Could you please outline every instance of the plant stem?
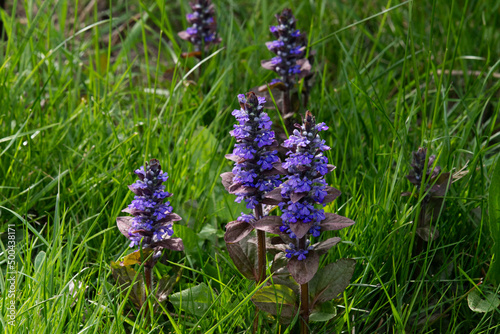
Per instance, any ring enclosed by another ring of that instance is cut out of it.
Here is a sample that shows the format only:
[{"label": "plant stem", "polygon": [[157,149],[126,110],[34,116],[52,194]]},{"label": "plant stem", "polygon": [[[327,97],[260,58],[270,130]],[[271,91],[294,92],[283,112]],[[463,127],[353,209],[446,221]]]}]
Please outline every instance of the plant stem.
[{"label": "plant stem", "polygon": [[[263,231],[257,230],[257,236],[258,258],[258,285],[265,280],[266,268],[266,253],[265,232]],[[254,214],[256,219],[259,220],[263,215],[263,209],[262,204],[258,204],[254,209]],[[259,311],[257,307],[256,308],[255,316],[253,324],[253,333],[257,333],[258,328],[259,316],[258,318]]]},{"label": "plant stem", "polygon": [[305,283],[300,285],[301,307],[301,314],[300,333],[303,334],[308,334],[309,332],[308,324],[309,318],[309,302],[308,283]]},{"label": "plant stem", "polygon": [[[309,318],[309,299],[308,286],[308,282],[300,285],[301,310],[300,311],[301,318],[300,327],[300,334],[308,334],[309,332],[308,324]],[[299,243],[298,248],[301,249],[306,249],[306,241],[307,239],[305,235],[303,238],[299,239]]]}]

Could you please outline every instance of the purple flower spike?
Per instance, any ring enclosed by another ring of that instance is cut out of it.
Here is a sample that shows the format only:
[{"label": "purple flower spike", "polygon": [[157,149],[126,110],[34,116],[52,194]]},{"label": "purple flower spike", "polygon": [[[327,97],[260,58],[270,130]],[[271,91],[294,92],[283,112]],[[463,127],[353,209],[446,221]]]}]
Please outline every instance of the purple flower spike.
[{"label": "purple flower spike", "polygon": [[308,60],[304,58],[307,45],[306,35],[295,28],[296,24],[296,20],[290,9],[284,9],[282,13],[275,15],[278,21],[278,25],[270,27],[270,31],[278,40],[266,43],[267,48],[278,56],[268,60],[264,60],[261,64],[264,68],[275,71],[280,77],[280,81],[289,89],[296,81],[310,74],[311,66]]},{"label": "purple flower spike", "polygon": [[214,14],[214,7],[210,0],[195,0],[194,2],[190,2],[190,6],[194,12],[186,15],[187,21],[191,26],[184,31],[178,33],[179,37],[190,42],[194,45],[196,51],[202,51],[203,47],[207,50],[211,44],[216,44],[220,43],[221,39],[217,37],[217,33],[216,32],[217,26]]},{"label": "purple flower spike", "polygon": [[135,173],[140,178],[128,188],[135,193],[134,201],[122,212],[132,213],[133,217],[117,217],[117,223],[120,230],[130,241],[130,247],[136,247],[142,245],[143,248],[155,248],[159,250],[166,248],[174,250],[183,250],[182,241],[178,238],[171,238],[173,234],[173,223],[182,219],[177,214],[173,213],[169,202],[163,202],[165,198],[173,195],[165,191],[165,187],[162,183],[168,180],[168,175],[161,170],[161,166],[158,160],[152,159],[150,162],[136,170]]},{"label": "purple flower spike", "polygon": [[[241,108],[231,112],[238,122],[230,133],[237,141],[232,154],[228,158],[236,162],[230,176],[228,176],[226,189],[237,196],[236,202],[244,200],[248,209],[254,209],[257,204],[262,203],[264,195],[279,186],[281,182],[279,173],[275,167],[280,161],[277,155],[275,135],[271,129],[272,123],[268,115],[264,111],[265,98],[256,96],[252,91],[246,97],[242,94],[237,95]],[[252,216],[242,214],[238,220],[249,222]]]},{"label": "purple flower spike", "polygon": [[[279,205],[283,212],[282,217],[282,226],[280,230],[296,241],[298,245],[290,244],[294,246],[287,251],[287,258],[298,256],[298,260],[304,260],[308,253],[308,249],[299,249],[297,231],[303,231],[302,235],[307,236],[320,237],[321,223],[325,218],[324,210],[315,208],[314,203],[322,204],[328,194],[326,182],[323,177],[329,170],[328,160],[323,152],[330,149],[319,136],[319,132],[328,129],[323,123],[316,124],[313,116],[308,110],[301,126],[297,125],[298,129],[284,142],[283,146],[289,149],[288,156],[283,166],[288,172],[285,182],[282,186],[281,194],[284,201]],[[304,224],[303,228],[296,224]]]}]

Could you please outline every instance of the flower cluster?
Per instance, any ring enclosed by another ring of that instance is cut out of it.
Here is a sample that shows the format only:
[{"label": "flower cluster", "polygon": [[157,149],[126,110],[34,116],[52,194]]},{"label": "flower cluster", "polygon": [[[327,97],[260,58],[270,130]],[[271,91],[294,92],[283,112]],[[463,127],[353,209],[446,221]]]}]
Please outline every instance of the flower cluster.
[{"label": "flower cluster", "polygon": [[311,67],[309,61],[305,58],[305,51],[307,44],[307,40],[305,35],[296,29],[296,20],[290,9],[284,9],[282,13],[276,15],[278,22],[278,26],[271,26],[270,30],[278,40],[266,43],[267,48],[277,55],[273,59],[262,61],[261,66],[269,70],[272,70],[279,74],[280,79],[274,79],[270,84],[281,82],[288,88],[295,83],[295,77],[302,78],[308,75]]},{"label": "flower cluster", "polygon": [[[281,162],[277,155],[275,135],[271,128],[272,123],[269,116],[263,111],[265,102],[265,98],[256,96],[253,92],[249,92],[246,97],[242,94],[238,95],[241,108],[233,111],[232,115],[236,117],[238,124],[234,125],[234,129],[229,133],[236,138],[237,142],[232,154],[226,157],[236,162],[232,172],[232,177],[231,184],[228,190],[237,196],[236,202],[246,201],[247,208],[252,209],[262,201],[263,195],[281,184],[279,173],[274,167]],[[242,214],[239,220],[248,222],[252,219],[251,215]]]},{"label": "flower cluster", "polygon": [[152,159],[149,163],[139,169],[135,170],[139,180],[129,186],[129,189],[136,194],[135,198],[124,212],[131,213],[134,217],[119,217],[118,221],[119,227],[123,234],[131,240],[130,247],[140,246],[142,241],[142,248],[161,246],[169,248],[168,244],[171,244],[173,240],[169,240],[173,234],[173,230],[172,226],[173,222],[181,220],[181,217],[172,212],[172,208],[169,201],[164,202],[164,200],[173,195],[165,191],[165,187],[162,183],[168,180],[168,175],[161,170],[161,166],[158,160]]},{"label": "flower cluster", "polygon": [[[423,179],[423,175],[425,167],[425,162],[427,154],[427,148],[420,147],[417,152],[412,152],[413,159],[411,165],[411,169],[408,176],[406,176],[411,183],[418,187],[420,187]],[[432,166],[435,160],[435,155],[431,155],[428,160],[426,175],[426,182],[429,182],[429,180],[434,178],[441,172],[441,167],[437,166],[432,170]]]},{"label": "flower cluster", "polygon": [[[311,112],[307,111],[303,125],[298,127],[290,138],[284,142],[283,146],[289,149],[287,158],[282,167],[288,170],[287,181],[282,185],[281,194],[283,201],[279,206],[283,210],[281,232],[288,234],[291,239],[299,239],[308,234],[317,238],[320,234],[320,224],[325,218],[324,210],[315,208],[314,203],[325,204],[325,198],[327,194],[327,185],[323,176],[329,172],[328,158],[322,153],[330,149],[320,137],[319,132],[329,129],[324,123],[316,124]],[[292,244],[287,252],[286,257],[298,256],[300,260],[305,259],[308,249],[301,249],[296,245]],[[302,231],[301,235],[297,236],[297,231]],[[305,224],[300,226],[297,224]]]},{"label": "flower cluster", "polygon": [[186,15],[188,23],[192,25],[184,31],[178,33],[179,37],[190,42],[194,45],[196,51],[202,51],[203,47],[207,48],[211,44],[216,44],[220,43],[221,39],[217,37],[216,29],[217,27],[214,14],[214,5],[208,0],[196,0],[193,2],[189,2],[193,12]]}]

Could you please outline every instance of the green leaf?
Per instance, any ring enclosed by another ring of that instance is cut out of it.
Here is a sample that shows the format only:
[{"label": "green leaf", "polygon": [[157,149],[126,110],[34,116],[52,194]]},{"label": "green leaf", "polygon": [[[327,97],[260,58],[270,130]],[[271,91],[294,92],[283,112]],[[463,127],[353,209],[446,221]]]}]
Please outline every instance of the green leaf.
[{"label": "green leaf", "polygon": [[34,261],[34,268],[35,272],[39,272],[42,266],[46,256],[46,254],[44,251],[40,251],[37,255]]},{"label": "green leaf", "polygon": [[209,308],[213,301],[212,296],[212,290],[209,286],[202,282],[201,284],[184,290],[180,292],[171,295],[169,301],[175,306],[191,314],[201,317]]},{"label": "green leaf", "polygon": [[319,270],[313,279],[309,282],[310,295],[313,301],[311,304],[313,308],[317,302],[322,303],[333,299],[343,292],[348,285],[354,272],[356,261],[352,259],[341,259],[336,262],[330,264]]},{"label": "green leaf", "polygon": [[490,232],[494,243],[492,250],[493,259],[487,274],[487,278],[495,285],[500,284],[500,159],[498,159],[491,180],[489,191],[489,218]]},{"label": "green leaf", "polygon": [[252,298],[253,303],[260,309],[271,314],[271,315],[279,317],[280,321],[285,323],[290,322],[298,309],[297,302],[297,297],[293,290],[284,285],[275,285],[273,286],[266,286],[256,292]]},{"label": "green leaf", "polygon": [[500,305],[500,301],[496,294],[492,292],[486,292],[484,300],[481,295],[478,290],[479,289],[475,289],[469,293],[467,297],[468,305],[471,310],[475,312],[482,313],[486,313],[494,310]]},{"label": "green leaf", "polygon": [[316,306],[312,311],[309,318],[310,321],[322,322],[327,321],[331,319],[336,316],[337,312],[335,305],[332,301],[328,301],[328,302],[321,303]]},{"label": "green leaf", "polygon": [[111,266],[112,274],[120,287],[122,293],[127,294],[130,290],[130,294],[128,296],[129,300],[139,309],[144,302],[145,294],[145,288],[143,280],[143,275],[137,272],[130,266],[123,266],[117,262],[111,262]]}]

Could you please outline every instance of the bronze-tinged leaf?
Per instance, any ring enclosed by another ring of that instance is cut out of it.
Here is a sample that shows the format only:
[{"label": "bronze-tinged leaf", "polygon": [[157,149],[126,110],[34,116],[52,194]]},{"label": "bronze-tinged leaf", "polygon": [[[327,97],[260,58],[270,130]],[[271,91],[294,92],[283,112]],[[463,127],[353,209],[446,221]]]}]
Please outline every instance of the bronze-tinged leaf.
[{"label": "bronze-tinged leaf", "polygon": [[318,270],[319,264],[319,256],[317,252],[311,249],[306,256],[306,260],[298,260],[298,257],[294,257],[289,260],[287,267],[290,273],[297,283],[304,284],[310,281],[314,276]]},{"label": "bronze-tinged leaf", "polygon": [[274,205],[276,205],[282,202],[283,200],[281,193],[282,188],[278,187],[267,193],[264,197],[262,201],[263,204]]},{"label": "bronze-tinged leaf", "polygon": [[405,192],[401,193],[401,195],[402,197],[406,197],[411,196],[412,192]]},{"label": "bronze-tinged leaf", "polygon": [[171,238],[169,239],[165,239],[155,243],[157,246],[161,246],[161,247],[176,251],[183,251],[184,249],[184,245],[181,238]]},{"label": "bronze-tinged leaf", "polygon": [[252,225],[246,222],[237,221],[233,221],[226,224],[226,231],[224,235],[224,239],[226,243],[235,243],[241,240],[251,232],[254,228]]},{"label": "bronze-tinged leaf", "polygon": [[352,259],[341,259],[336,262],[327,265],[318,271],[314,278],[309,282],[309,293],[312,300],[311,304],[311,308],[320,303],[326,302],[335,298],[341,293],[342,293],[349,284],[351,278],[354,272],[356,261]]},{"label": "bronze-tinged leaf", "polygon": [[308,192],[304,192],[298,193],[293,192],[290,194],[290,198],[293,203],[295,203],[299,201],[301,199],[308,194]]},{"label": "bronze-tinged leaf", "polygon": [[252,298],[252,301],[259,309],[277,317],[280,322],[285,323],[289,323],[298,310],[297,301],[297,296],[292,289],[284,285],[275,284],[275,285],[264,287],[256,292]]},{"label": "bronze-tinged leaf", "polygon": [[117,282],[122,293],[126,295],[130,288],[130,294],[128,294],[128,299],[134,304],[137,309],[141,308],[145,300],[145,289],[143,280],[143,276],[141,273],[137,273],[132,267],[128,266],[122,266],[115,262],[111,262],[111,271],[113,276]]},{"label": "bronze-tinged leaf", "polygon": [[329,203],[331,202],[341,195],[340,189],[339,191],[338,189],[328,186],[326,188],[327,194],[324,199],[322,203],[323,204]]},{"label": "bronze-tinged leaf", "polygon": [[129,238],[129,234],[128,232],[132,224],[132,219],[135,217],[122,216],[121,217],[117,217],[116,222],[117,222],[117,226],[121,233],[128,238]]},{"label": "bronze-tinged leaf", "polygon": [[338,230],[351,226],[356,223],[354,221],[348,218],[332,213],[325,213],[325,220],[322,221],[320,225],[321,227],[321,232],[325,231]]},{"label": "bronze-tinged leaf", "polygon": [[182,58],[188,58],[195,57],[199,59],[201,58],[201,51],[195,51],[193,52],[183,52],[181,55]]},{"label": "bronze-tinged leaf", "polygon": [[297,223],[291,223],[289,224],[290,228],[292,231],[297,237],[299,239],[305,236],[310,229],[314,224],[314,222],[304,223],[300,221],[295,222]]},{"label": "bronze-tinged leaf", "polygon": [[313,245],[314,250],[320,255],[321,255],[325,253],[331,248],[337,244],[341,241],[341,238],[337,237],[334,237],[318,243],[317,243]]},{"label": "bronze-tinged leaf", "polygon": [[227,172],[221,174],[222,183],[226,190],[229,191],[229,187],[231,186],[233,182],[234,174],[231,172]]},{"label": "bronze-tinged leaf", "polygon": [[255,267],[253,262],[245,252],[239,243],[233,243],[231,244],[226,244],[228,252],[232,260],[236,267],[240,272],[244,276],[248,279],[258,281],[258,274]]},{"label": "bronze-tinged leaf", "polygon": [[145,260],[150,256],[153,251],[151,248],[144,248],[146,249],[142,249],[142,260],[141,257],[141,250],[138,250],[125,256],[122,261],[118,262],[117,263],[121,266],[128,266],[136,264],[141,264],[143,260]]},{"label": "bronze-tinged leaf", "polygon": [[266,216],[253,223],[254,228],[258,230],[264,231],[269,233],[278,234],[280,233],[280,228],[282,225],[282,221],[281,217],[277,216]]}]

